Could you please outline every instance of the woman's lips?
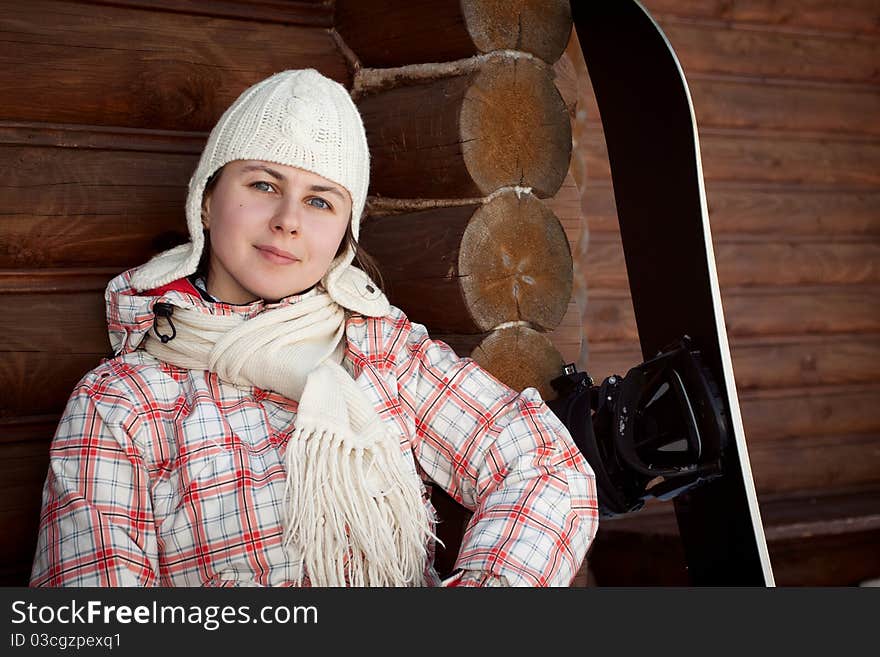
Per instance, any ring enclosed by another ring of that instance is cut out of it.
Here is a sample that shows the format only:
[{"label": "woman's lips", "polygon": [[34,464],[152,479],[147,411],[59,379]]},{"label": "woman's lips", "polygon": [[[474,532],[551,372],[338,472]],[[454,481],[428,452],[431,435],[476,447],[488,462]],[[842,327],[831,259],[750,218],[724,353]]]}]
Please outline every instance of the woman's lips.
[{"label": "woman's lips", "polygon": [[267,260],[275,264],[285,265],[292,264],[299,261],[297,257],[290,253],[281,249],[266,245],[255,245],[260,254]]}]

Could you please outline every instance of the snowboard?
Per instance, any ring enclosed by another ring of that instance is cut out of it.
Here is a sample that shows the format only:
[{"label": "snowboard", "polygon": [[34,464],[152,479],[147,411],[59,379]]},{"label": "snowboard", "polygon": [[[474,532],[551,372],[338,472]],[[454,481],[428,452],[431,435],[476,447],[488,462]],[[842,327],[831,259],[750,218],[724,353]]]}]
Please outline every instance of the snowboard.
[{"label": "snowboard", "polygon": [[680,64],[665,35],[646,10],[636,0],[573,0],[571,5],[574,24],[598,104],[606,140],[628,278],[641,349],[646,360],[655,356],[667,345],[687,335],[699,345],[705,366],[710,370],[720,389],[730,442],[722,464],[722,475],[705,485],[683,493],[672,500],[691,584],[695,586],[775,586],[752,476],[733,373],[712,244],[696,122],[689,90]]}]

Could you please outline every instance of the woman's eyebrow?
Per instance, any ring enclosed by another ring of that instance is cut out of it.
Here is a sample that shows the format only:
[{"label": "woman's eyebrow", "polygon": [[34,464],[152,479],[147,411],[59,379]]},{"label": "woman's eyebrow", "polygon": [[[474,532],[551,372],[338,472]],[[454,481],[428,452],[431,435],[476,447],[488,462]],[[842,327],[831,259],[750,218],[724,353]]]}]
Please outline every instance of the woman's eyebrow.
[{"label": "woman's eyebrow", "polygon": [[285,181],[286,179],[284,175],[277,171],[271,168],[264,165],[246,165],[241,170],[242,172],[246,172],[258,170],[264,171],[274,178],[280,181]]},{"label": "woman's eyebrow", "polygon": [[341,200],[345,200],[345,197],[341,191],[335,187],[331,187],[319,185],[310,185],[310,191],[321,192],[328,192],[337,195]]}]

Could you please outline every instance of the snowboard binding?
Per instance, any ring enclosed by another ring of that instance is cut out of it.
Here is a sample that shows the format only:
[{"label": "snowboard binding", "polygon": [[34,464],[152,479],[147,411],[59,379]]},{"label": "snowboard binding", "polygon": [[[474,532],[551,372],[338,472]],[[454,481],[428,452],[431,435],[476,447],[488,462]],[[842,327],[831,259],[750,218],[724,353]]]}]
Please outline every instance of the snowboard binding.
[{"label": "snowboard binding", "polygon": [[685,336],[678,342],[665,348],[655,357],[629,370],[625,377],[610,375],[597,387],[587,372],[577,372],[573,364],[566,365],[561,376],[550,382],[559,395],[547,404],[566,426],[596,474],[600,517],[611,517],[638,511],[649,498],[668,500],[722,475],[722,458],[728,443],[726,411],[720,390],[689,337]]}]

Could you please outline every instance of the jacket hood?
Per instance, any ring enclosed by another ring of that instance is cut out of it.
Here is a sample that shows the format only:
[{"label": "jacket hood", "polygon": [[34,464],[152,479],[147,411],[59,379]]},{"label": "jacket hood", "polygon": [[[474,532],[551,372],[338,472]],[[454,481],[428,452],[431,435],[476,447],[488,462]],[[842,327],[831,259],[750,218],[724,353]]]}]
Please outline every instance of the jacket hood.
[{"label": "jacket hood", "polygon": [[142,343],[146,334],[154,328],[156,304],[163,303],[182,308],[194,308],[209,315],[238,315],[248,319],[270,309],[297,303],[319,294],[319,285],[305,292],[270,303],[260,300],[244,305],[205,301],[188,280],[184,278],[154,290],[138,291],[131,284],[132,277],[140,268],[133,268],[117,276],[110,281],[105,292],[105,304],[109,338],[114,354],[119,355],[135,351]]}]

